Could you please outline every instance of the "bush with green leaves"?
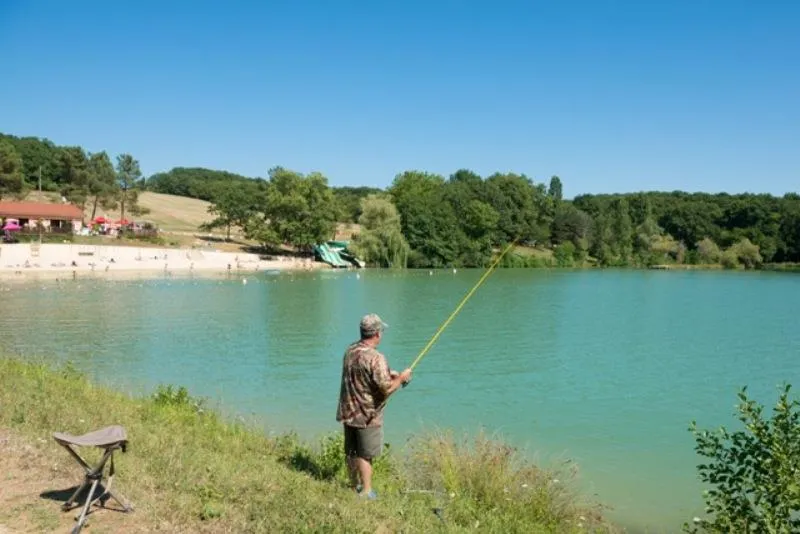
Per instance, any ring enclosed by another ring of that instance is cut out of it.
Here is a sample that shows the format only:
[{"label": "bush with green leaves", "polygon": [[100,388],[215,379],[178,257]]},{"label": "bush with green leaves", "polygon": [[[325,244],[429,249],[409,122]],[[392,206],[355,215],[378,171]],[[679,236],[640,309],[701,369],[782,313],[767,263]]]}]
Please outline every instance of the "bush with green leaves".
[{"label": "bush with green leaves", "polygon": [[186,407],[201,414],[207,399],[197,398],[190,395],[186,387],[182,386],[177,387],[170,384],[166,385],[160,384],[152,395],[152,399],[157,406],[169,406]]},{"label": "bush with green leaves", "polygon": [[716,431],[699,430],[695,422],[689,427],[696,440],[695,450],[709,461],[697,466],[702,482],[712,485],[712,489],[703,492],[709,519],[696,518],[693,525],[684,524],[684,532],[721,532],[786,534],[800,532],[800,402],[789,397],[791,385],[785,385],[769,419],[765,418],[762,406],[747,397],[746,387],[739,392],[738,418],[744,425],[744,430],[730,432],[723,427]]}]

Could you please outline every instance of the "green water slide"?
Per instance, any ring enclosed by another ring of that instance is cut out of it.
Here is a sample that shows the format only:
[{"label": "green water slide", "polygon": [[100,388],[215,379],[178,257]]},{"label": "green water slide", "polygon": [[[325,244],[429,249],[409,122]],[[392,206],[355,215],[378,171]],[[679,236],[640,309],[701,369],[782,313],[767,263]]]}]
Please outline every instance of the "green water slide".
[{"label": "green water slide", "polygon": [[338,252],[324,243],[314,247],[315,253],[320,260],[334,267],[340,268],[344,267],[348,267],[352,264],[342,259]]},{"label": "green water slide", "polygon": [[329,242],[314,246],[314,250],[318,259],[335,267],[349,267],[352,265],[362,268],[365,266],[364,262],[355,257],[347,248],[348,241],[327,241]]}]

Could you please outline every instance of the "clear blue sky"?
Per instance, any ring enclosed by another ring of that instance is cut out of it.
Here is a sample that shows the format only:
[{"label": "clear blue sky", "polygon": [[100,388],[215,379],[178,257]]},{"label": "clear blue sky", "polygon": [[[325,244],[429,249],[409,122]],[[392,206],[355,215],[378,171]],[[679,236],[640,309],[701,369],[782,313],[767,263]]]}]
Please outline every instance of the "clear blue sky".
[{"label": "clear blue sky", "polygon": [[398,172],[415,168],[448,175],[460,167],[485,175],[495,171],[517,171],[540,181],[558,173],[567,194],[653,190],[786,192],[800,190],[800,2],[792,0],[756,2],[735,0],[585,1],[320,1],[240,2],[167,1],[87,2],[0,0],[0,132],[49,138],[56,143],[80,145],[91,151],[131,152],[147,175],[176,166],[202,166],[261,177],[276,164],[303,172],[319,170],[335,185],[387,186]]}]

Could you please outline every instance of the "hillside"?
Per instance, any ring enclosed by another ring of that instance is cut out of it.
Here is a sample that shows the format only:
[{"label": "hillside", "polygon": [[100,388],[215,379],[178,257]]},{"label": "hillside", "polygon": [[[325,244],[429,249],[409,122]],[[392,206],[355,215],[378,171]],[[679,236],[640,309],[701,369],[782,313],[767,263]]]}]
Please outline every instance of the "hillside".
[{"label": "hillside", "polygon": [[[211,203],[202,200],[173,195],[150,192],[142,192],[139,197],[139,205],[150,211],[139,217],[134,217],[135,220],[149,221],[155,224],[163,232],[167,233],[184,234],[197,232],[200,225],[213,219],[212,215],[207,211]],[[60,196],[53,192],[31,192],[25,200],[55,203],[60,201]],[[341,223],[337,229],[336,239],[351,239],[353,233],[357,233],[359,225],[351,223]],[[121,215],[119,210],[105,210],[98,206],[96,216],[103,216],[117,221]],[[91,204],[85,211],[86,221],[91,218]],[[225,233],[220,229],[210,233],[216,236],[223,237]],[[241,238],[235,230],[232,237]],[[208,235],[209,231],[202,234]],[[125,217],[131,218],[129,214]]]},{"label": "hillside", "polygon": [[[139,205],[150,210],[147,214],[134,218],[138,220],[145,220],[154,223],[162,230],[168,232],[189,232],[196,231],[200,224],[214,219],[208,212],[209,202],[185,197],[148,192],[142,192],[139,197]],[[57,193],[46,192],[40,193],[34,192],[28,195],[27,201],[59,202],[59,197]],[[117,220],[121,215],[119,210],[105,210],[98,206],[96,215]],[[91,204],[85,209],[86,221],[91,218]],[[127,218],[131,218],[128,213]]]}]

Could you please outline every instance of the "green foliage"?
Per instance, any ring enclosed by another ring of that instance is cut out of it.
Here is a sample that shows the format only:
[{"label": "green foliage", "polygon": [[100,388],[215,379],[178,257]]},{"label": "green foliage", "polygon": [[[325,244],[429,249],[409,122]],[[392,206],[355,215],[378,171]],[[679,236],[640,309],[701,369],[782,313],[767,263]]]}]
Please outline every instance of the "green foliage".
[{"label": "green foliage", "polygon": [[87,201],[90,194],[89,188],[90,182],[90,177],[89,162],[86,154],[82,148],[78,147],[64,147],[59,151],[60,170],[61,168],[60,192],[71,203],[83,209]]},{"label": "green foliage", "polygon": [[557,266],[553,258],[542,257],[535,255],[518,254],[513,252],[510,252],[502,259],[499,265],[503,268],[548,268]]},{"label": "green foliage", "polygon": [[409,247],[402,233],[399,215],[396,208],[387,197],[375,195],[371,195],[361,200],[361,214],[358,221],[361,226],[361,231],[351,245],[355,254],[369,264],[381,267],[391,267],[406,268],[409,251]]},{"label": "green foliage", "polygon": [[[665,234],[671,236],[679,243],[683,243],[688,253],[692,252],[706,238],[721,246],[728,247],[746,237],[758,247],[764,261],[781,262],[800,261],[800,250],[797,246],[800,233],[800,225],[794,223],[800,218],[800,198],[795,194],[788,194],[781,198],[760,194],[746,194],[738,195],[676,192],[650,192],[622,195],[578,195],[573,202],[576,207],[590,214],[596,224],[611,211],[611,204],[615,199],[628,198],[631,218],[636,226],[648,216],[652,217]],[[591,250],[597,256],[604,245],[612,246],[613,232],[609,232],[600,243],[595,242]]]},{"label": "green foliage", "polygon": [[409,256],[409,264],[413,267],[442,267],[455,265],[460,247],[465,238],[459,227],[458,219],[452,205],[445,199],[445,180],[440,176],[416,171],[408,171],[396,177],[389,191],[401,217],[402,231],[414,253]]},{"label": "green foliage", "polygon": [[548,190],[548,194],[553,200],[556,204],[560,203],[563,199],[563,186],[561,181],[558,176],[552,176],[549,185]]},{"label": "green foliage", "polygon": [[572,241],[576,248],[586,248],[593,229],[593,221],[590,215],[585,212],[580,210],[570,203],[562,203],[556,210],[552,226],[552,240],[555,245],[567,241]]},{"label": "green foliage", "polygon": [[32,137],[19,138],[11,135],[0,134],[0,141],[6,141],[12,145],[21,158],[23,175],[29,184],[38,183],[40,171],[43,190],[50,191],[57,191],[61,179],[60,149],[49,140]]},{"label": "green foliage", "polygon": [[90,219],[94,220],[98,204],[106,209],[112,209],[116,206],[118,197],[119,189],[116,182],[117,177],[111,161],[106,152],[101,152],[90,155],[88,163],[88,175],[87,192],[90,196],[92,201],[92,210]]},{"label": "green foliage", "polygon": [[[47,140],[0,135],[0,165],[12,170],[0,171],[0,195],[23,195],[25,182],[36,183],[40,169],[43,189],[60,192],[79,207],[90,206],[93,214],[99,205],[109,209],[121,204],[122,213],[143,214],[136,201],[139,189],[209,200],[215,218],[204,229],[225,228],[229,238],[232,228],[240,227],[245,237],[270,248],[286,244],[308,252],[313,244],[334,238],[336,222],[357,222],[362,214],[363,200],[372,195],[387,194],[399,213],[400,232],[366,231],[355,246],[375,265],[406,265],[412,267],[487,266],[494,249],[515,239],[522,245],[555,248],[569,241],[575,246],[574,262],[604,266],[645,266],[668,263],[720,263],[729,268],[761,268],[763,263],[800,262],[800,195],[792,192],[781,197],[759,194],[736,195],[675,192],[640,192],[628,194],[582,195],[564,201],[562,179],[553,175],[548,183],[536,182],[522,173],[494,173],[485,178],[467,169],[459,169],[448,178],[420,171],[408,171],[398,174],[387,191],[369,187],[329,187],[326,178],[317,172],[306,176],[279,167],[269,171],[268,180],[250,178],[220,170],[177,167],[143,181],[136,160],[126,153],[117,158],[117,181],[111,185],[108,156],[104,152],[88,155],[79,147],[59,147]],[[515,258],[509,264],[542,266],[553,262],[543,259]],[[570,264],[562,250],[561,264]]]},{"label": "green foliage", "polygon": [[727,249],[721,254],[720,258],[720,262],[722,266],[726,269],[736,269],[740,266],[738,256],[733,249]]},{"label": "green foliage", "polygon": [[599,510],[585,510],[576,517],[574,504],[575,496],[569,489],[569,480],[577,474],[575,466],[558,473],[541,469],[526,462],[515,449],[502,442],[488,439],[483,434],[457,441],[448,433],[413,440],[406,471],[413,487],[439,495],[446,500],[445,516],[449,524],[460,529],[477,529],[488,532],[531,532],[531,524],[538,524],[543,532],[563,532],[571,530],[567,525],[571,522],[575,530],[603,531],[599,518]]},{"label": "green foliage", "polygon": [[741,263],[747,269],[752,269],[758,266],[760,266],[763,261],[759,251],[759,247],[746,238],[743,239],[730,247],[730,251],[735,255],[739,263]]},{"label": "green foliage", "polygon": [[142,176],[139,166],[139,162],[133,158],[130,154],[122,154],[117,157],[117,181],[119,188],[119,201],[121,208],[121,218],[125,220],[126,212],[126,208],[132,213],[136,213],[138,195],[135,188]]},{"label": "green foliage", "polygon": [[718,245],[712,240],[706,237],[696,244],[698,258],[701,263],[708,264],[713,264],[720,261],[722,253]]},{"label": "green foliage", "polygon": [[11,195],[19,195],[24,189],[24,176],[22,170],[22,162],[21,158],[11,143],[0,139],[0,200]]},{"label": "green foliage", "polygon": [[337,209],[340,215],[339,222],[357,222],[362,213],[362,200],[369,196],[382,194],[383,190],[373,187],[333,187],[332,189],[337,205]]},{"label": "green foliage", "polygon": [[[342,432],[334,432],[323,436],[315,449],[301,442],[296,433],[285,434],[276,439],[275,444],[276,456],[280,462],[297,470],[305,472],[319,480],[330,481],[346,487],[349,483],[349,477],[344,448],[344,438]],[[373,476],[377,479],[385,480],[395,474],[396,470],[390,453],[391,449],[390,444],[386,443],[382,454],[373,461]]]},{"label": "green foliage", "polygon": [[765,418],[762,406],[748,398],[745,387],[739,393],[738,418],[745,430],[730,432],[723,427],[716,431],[699,430],[694,420],[689,428],[696,441],[695,450],[709,461],[697,467],[702,481],[711,485],[712,489],[705,492],[706,511],[711,519],[701,519],[693,525],[684,525],[684,531],[719,533],[726,532],[787,534],[800,531],[800,402],[789,398],[791,386],[785,385],[769,419]]},{"label": "green foliage", "polygon": [[176,387],[170,384],[168,385],[159,385],[156,391],[152,394],[152,399],[155,405],[160,406],[170,406],[182,408],[188,408],[194,411],[202,412],[205,401],[204,399],[195,398],[189,395],[188,390],[183,386]]},{"label": "green foliage", "polygon": [[525,176],[511,173],[505,174],[496,173],[486,179],[486,200],[498,213],[499,219],[497,225],[497,241],[510,242],[516,239],[523,243],[536,241],[539,236],[539,219],[540,213],[535,196],[542,196],[541,190],[534,187],[532,180]]},{"label": "green foliage", "polygon": [[337,214],[335,199],[325,177],[319,173],[312,173],[306,176],[277,166],[269,171],[269,180],[258,199],[254,214],[245,226],[245,235],[249,238],[257,240],[266,246],[270,246],[287,243],[304,250],[310,250],[313,245],[331,239],[334,233]]},{"label": "green foliage", "polygon": [[557,266],[562,267],[573,267],[575,264],[575,258],[577,250],[572,241],[567,241],[555,247],[554,256]]},{"label": "green foliage", "polygon": [[146,190],[154,192],[189,197],[214,202],[222,190],[236,188],[244,184],[250,184],[256,180],[230,172],[199,168],[192,168],[176,167],[169,171],[152,175],[145,182]]},{"label": "green foliage", "polygon": [[213,201],[208,210],[212,214],[216,216],[214,220],[201,226],[201,230],[209,230],[222,227],[226,229],[226,238],[230,240],[231,226],[237,226],[243,230],[248,227],[248,224],[258,211],[259,203],[263,201],[264,182],[244,182],[233,187],[227,187],[221,188],[215,192]]}]

